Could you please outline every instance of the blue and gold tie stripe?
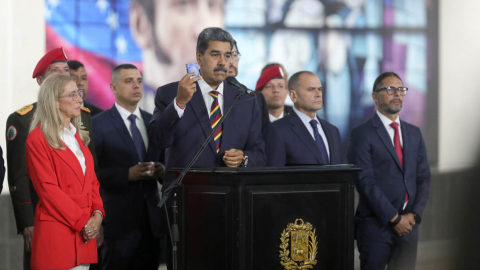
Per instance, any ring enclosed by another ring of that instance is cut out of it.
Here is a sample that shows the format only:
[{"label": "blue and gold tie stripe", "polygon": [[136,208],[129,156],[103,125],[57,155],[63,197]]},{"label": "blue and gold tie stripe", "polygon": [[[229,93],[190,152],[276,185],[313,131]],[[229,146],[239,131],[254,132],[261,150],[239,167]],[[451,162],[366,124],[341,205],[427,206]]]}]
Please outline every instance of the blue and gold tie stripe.
[{"label": "blue and gold tie stripe", "polygon": [[[218,92],[216,91],[210,91],[209,94],[214,99],[211,106],[210,115],[210,119],[212,130],[216,127],[222,116],[218,101]],[[217,153],[218,153],[220,149],[220,145],[223,127],[221,126],[220,126],[214,135],[214,139]]]}]

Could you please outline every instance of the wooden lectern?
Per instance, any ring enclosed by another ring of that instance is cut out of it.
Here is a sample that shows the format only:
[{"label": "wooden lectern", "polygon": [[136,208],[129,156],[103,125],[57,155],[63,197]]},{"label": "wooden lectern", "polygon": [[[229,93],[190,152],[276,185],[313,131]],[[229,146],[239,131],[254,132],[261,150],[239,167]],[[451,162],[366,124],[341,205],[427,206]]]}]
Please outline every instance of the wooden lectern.
[{"label": "wooden lectern", "polygon": [[[354,181],[359,168],[352,165],[331,166],[304,166],[273,168],[194,168],[189,171],[178,191],[180,240],[179,245],[179,270],[205,269],[214,270],[292,269],[353,270],[354,263]],[[180,173],[181,168],[173,168],[174,173]]]}]

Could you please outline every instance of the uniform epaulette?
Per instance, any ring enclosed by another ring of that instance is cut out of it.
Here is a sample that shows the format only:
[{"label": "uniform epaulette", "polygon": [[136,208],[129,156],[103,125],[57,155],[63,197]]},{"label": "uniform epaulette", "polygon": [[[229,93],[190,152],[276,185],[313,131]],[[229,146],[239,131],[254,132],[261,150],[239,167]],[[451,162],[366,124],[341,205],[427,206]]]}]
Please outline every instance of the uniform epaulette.
[{"label": "uniform epaulette", "polygon": [[33,104],[29,104],[31,105],[27,105],[16,111],[18,114],[22,116],[28,114],[31,110],[32,112],[33,106],[34,108]]},{"label": "uniform epaulette", "polygon": [[88,113],[91,113],[90,109],[86,108],[88,107],[81,106],[81,110]]}]

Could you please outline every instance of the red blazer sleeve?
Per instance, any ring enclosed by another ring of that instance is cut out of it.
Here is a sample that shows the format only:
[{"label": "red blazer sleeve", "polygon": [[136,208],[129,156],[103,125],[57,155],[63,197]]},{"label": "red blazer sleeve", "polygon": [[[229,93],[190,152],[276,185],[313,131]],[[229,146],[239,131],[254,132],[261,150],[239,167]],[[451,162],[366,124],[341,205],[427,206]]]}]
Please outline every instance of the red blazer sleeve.
[{"label": "red blazer sleeve", "polygon": [[[27,139],[26,146],[26,154],[27,170],[32,180],[32,182],[43,206],[49,214],[59,222],[66,225],[79,232],[83,228],[90,218],[91,213],[87,213],[80,208],[69,196],[62,191],[58,184],[63,179],[58,179],[55,168],[59,166],[63,166],[63,164],[54,164],[52,156],[53,150],[48,144],[41,130],[37,128],[30,133]],[[98,186],[97,188],[97,197],[98,195]]]},{"label": "red blazer sleeve", "polygon": [[92,199],[93,201],[91,209],[91,212],[98,210],[102,212],[103,216],[104,219],[105,217],[105,212],[103,206],[103,201],[100,196],[99,191],[99,189],[100,185],[96,176],[95,174],[92,188],[92,193],[93,197]]}]

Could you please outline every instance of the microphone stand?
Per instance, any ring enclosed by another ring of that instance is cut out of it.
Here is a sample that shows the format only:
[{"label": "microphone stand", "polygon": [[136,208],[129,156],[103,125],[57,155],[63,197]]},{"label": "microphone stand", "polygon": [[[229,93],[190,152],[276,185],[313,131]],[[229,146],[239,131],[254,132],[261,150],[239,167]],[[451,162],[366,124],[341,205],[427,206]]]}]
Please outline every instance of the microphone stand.
[{"label": "microphone stand", "polygon": [[[177,177],[175,181],[171,183],[167,189],[166,188],[162,195],[162,198],[157,206],[161,208],[166,202],[170,194],[173,189],[181,186],[181,183],[184,177],[189,170],[200,156],[211,140],[216,132],[222,125],[225,119],[230,112],[237,103],[241,96],[247,92],[241,89],[240,93],[236,95],[234,100],[231,106],[221,118],[216,127],[212,131],[202,144],[198,151],[186,167],[182,170],[181,174]],[[174,218],[170,233],[171,234],[172,246],[173,266],[173,270],[177,270],[177,258],[178,260],[177,252],[177,248],[179,240],[178,216],[178,211],[176,199],[176,192],[174,195],[174,203],[172,207],[173,209]],[[166,210],[167,219],[168,223],[168,212]]]}]

